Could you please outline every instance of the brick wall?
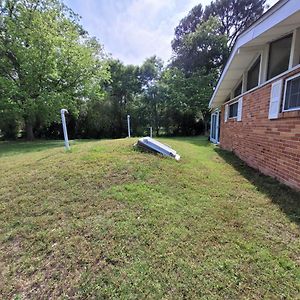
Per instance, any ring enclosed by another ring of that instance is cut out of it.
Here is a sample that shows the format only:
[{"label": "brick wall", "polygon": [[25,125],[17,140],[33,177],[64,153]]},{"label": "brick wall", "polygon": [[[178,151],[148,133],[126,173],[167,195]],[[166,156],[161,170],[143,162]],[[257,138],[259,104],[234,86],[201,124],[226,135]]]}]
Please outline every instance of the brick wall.
[{"label": "brick wall", "polygon": [[[249,165],[265,174],[276,178],[280,181],[296,189],[300,190],[300,111],[289,112],[281,113],[278,119],[270,120],[268,118],[270,95],[272,82],[243,96],[242,122],[239,122],[234,119],[229,119],[224,123],[224,114],[225,104],[222,108],[220,143],[221,147],[227,150],[232,151]],[[284,79],[300,72],[300,68],[283,77]]]}]

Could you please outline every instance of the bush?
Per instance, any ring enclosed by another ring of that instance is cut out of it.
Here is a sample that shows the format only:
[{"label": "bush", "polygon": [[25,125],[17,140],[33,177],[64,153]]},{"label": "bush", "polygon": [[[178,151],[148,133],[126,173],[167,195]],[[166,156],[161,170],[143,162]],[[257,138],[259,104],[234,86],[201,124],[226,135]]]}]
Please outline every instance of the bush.
[{"label": "bush", "polygon": [[19,122],[14,118],[4,118],[6,119],[1,119],[0,126],[0,136],[6,140],[13,140],[17,138],[19,131]]}]

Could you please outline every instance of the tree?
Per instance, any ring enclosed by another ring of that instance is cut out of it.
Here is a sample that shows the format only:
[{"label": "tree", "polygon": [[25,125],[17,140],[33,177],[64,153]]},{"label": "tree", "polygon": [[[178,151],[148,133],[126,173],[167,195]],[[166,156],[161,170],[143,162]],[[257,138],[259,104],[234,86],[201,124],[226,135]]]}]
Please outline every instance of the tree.
[{"label": "tree", "polygon": [[241,32],[247,28],[262,15],[266,7],[265,4],[266,0],[216,0],[206,7],[203,16],[203,20],[208,20],[212,16],[217,17],[220,21],[220,33],[227,36],[228,40],[228,46],[231,51],[237,37]]},{"label": "tree", "polygon": [[182,45],[182,42],[185,36],[195,31],[198,25],[202,23],[203,19],[203,8],[201,4],[198,4],[189,12],[187,16],[182,19],[179,24],[175,29],[175,36],[171,44],[174,52],[177,53],[178,49],[179,51]]},{"label": "tree", "polygon": [[108,60],[109,69],[110,67],[111,78],[109,82],[106,86],[106,95],[104,99],[105,104],[102,104],[103,114],[111,116],[112,122],[110,126],[111,137],[121,137],[126,135],[126,115],[132,113],[134,104],[133,103],[136,96],[141,93],[141,88],[142,84],[139,75],[139,69],[137,66],[129,65],[124,65],[121,61],[113,59]]},{"label": "tree", "polygon": [[10,91],[9,93],[0,94],[2,103],[15,106],[25,124],[28,139],[34,139],[34,127],[37,122],[46,125],[59,120],[59,109],[64,106],[77,114],[80,101],[89,99],[90,94],[102,94],[101,83],[109,78],[109,74],[103,60],[103,49],[95,39],[90,39],[86,33],[78,24],[78,18],[72,11],[56,0],[7,0],[1,1],[0,8],[1,15],[0,32],[0,86]]},{"label": "tree", "polygon": [[176,57],[173,63],[173,65],[180,68],[185,71],[185,73],[189,74],[200,69],[205,70],[208,74],[212,68],[221,68],[222,64],[228,53],[227,40],[225,36],[219,32],[220,23],[216,18],[211,18],[205,22],[198,25],[194,32],[184,36],[181,47],[178,49]]},{"label": "tree", "polygon": [[176,55],[184,46],[184,41],[186,36],[196,31],[199,25],[207,21],[212,17],[216,17],[219,21],[219,34],[227,36],[229,50],[231,50],[238,35],[262,15],[267,6],[265,4],[266,0],[215,0],[203,10],[202,4],[200,4],[194,7],[187,16],[182,19],[175,30],[175,36],[172,42],[172,48],[176,57]]},{"label": "tree", "polygon": [[145,60],[145,61],[140,68],[140,76],[143,86],[143,94],[141,98],[141,107],[144,112],[145,116],[145,120],[144,125],[148,127],[150,126],[154,127],[157,135],[159,135],[159,131],[161,123],[160,112],[161,104],[160,91],[158,87],[158,83],[161,77],[163,70],[163,62],[159,57],[153,56]]},{"label": "tree", "polygon": [[216,69],[212,70],[208,75],[206,70],[198,70],[187,76],[181,69],[174,67],[170,67],[165,70],[161,80],[160,85],[166,99],[165,113],[165,117],[168,121],[167,127],[169,127],[173,133],[180,133],[186,135],[201,133],[201,128],[198,126],[209,122],[209,114],[208,105],[207,105],[212,93],[218,77],[218,73]]}]

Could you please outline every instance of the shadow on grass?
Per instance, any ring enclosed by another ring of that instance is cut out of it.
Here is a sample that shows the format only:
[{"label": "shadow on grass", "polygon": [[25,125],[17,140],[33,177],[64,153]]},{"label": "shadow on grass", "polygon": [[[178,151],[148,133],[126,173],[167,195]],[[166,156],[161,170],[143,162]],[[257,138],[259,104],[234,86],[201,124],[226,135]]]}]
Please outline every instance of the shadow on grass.
[{"label": "shadow on grass", "polygon": [[272,202],[279,206],[282,211],[288,216],[290,220],[296,223],[300,226],[300,193],[280,183],[275,179],[264,175],[258,171],[248,166],[241,160],[231,152],[223,150],[219,148],[215,148],[215,150],[218,154],[221,157],[228,163],[234,167],[238,172],[256,187],[258,191],[262,192],[270,198]]},{"label": "shadow on grass", "polygon": [[[36,140],[34,141],[0,141],[0,157],[9,156],[28,153],[48,150],[53,148],[57,148],[62,147],[60,148],[64,149],[64,141],[62,140]],[[79,139],[75,140],[70,140],[70,145],[71,147],[78,144],[100,141],[101,140],[89,139]]]},{"label": "shadow on grass", "polygon": [[206,136],[196,136],[198,137],[188,138],[187,138],[186,142],[190,142],[188,143],[198,146],[206,147],[211,146],[211,142],[210,142],[208,137]]},{"label": "shadow on grass", "polygon": [[167,140],[167,139],[179,141],[183,141],[183,142],[192,144],[198,146],[206,147],[211,145],[211,144],[208,137],[206,136],[194,136],[192,137],[161,137],[161,139]]},{"label": "shadow on grass", "polygon": [[64,147],[64,143],[65,142],[56,140],[57,141],[41,141],[27,142],[23,141],[9,142],[0,142],[0,157],[9,156],[20,154],[23,154],[33,152],[37,152],[47,150],[53,148],[60,147]]}]

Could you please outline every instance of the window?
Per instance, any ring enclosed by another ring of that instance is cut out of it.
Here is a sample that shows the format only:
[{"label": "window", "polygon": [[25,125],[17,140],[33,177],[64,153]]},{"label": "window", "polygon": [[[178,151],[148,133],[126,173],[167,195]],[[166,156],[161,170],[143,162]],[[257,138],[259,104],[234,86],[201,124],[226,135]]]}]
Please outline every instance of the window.
[{"label": "window", "polygon": [[292,35],[283,38],[279,40],[275,41],[270,44],[269,60],[268,71],[268,79],[270,79],[288,70],[290,56],[291,50],[292,39]]},{"label": "window", "polygon": [[234,103],[229,105],[229,118],[236,118],[238,114],[238,102],[236,102]]},{"label": "window", "polygon": [[258,85],[259,78],[259,74],[260,68],[261,57],[259,57],[255,62],[251,68],[248,72],[247,77],[247,91],[252,89]]},{"label": "window", "polygon": [[297,77],[293,77],[287,80],[286,83],[285,91],[284,104],[283,110],[289,110],[300,109],[300,75],[295,76]]},{"label": "window", "polygon": [[240,95],[241,95],[242,91],[242,80],[240,83],[234,91],[234,98]]}]

